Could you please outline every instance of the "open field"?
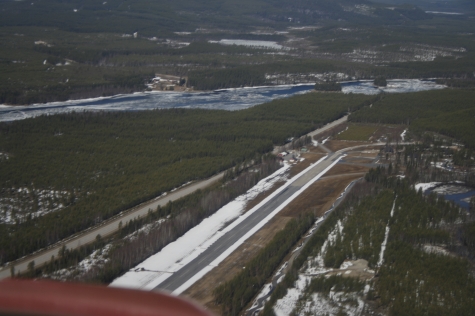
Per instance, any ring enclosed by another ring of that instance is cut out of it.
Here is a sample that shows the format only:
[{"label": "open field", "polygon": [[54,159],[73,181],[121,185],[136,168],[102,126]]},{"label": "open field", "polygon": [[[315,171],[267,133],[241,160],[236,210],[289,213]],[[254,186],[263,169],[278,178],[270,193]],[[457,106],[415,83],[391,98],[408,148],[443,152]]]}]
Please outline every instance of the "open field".
[{"label": "open field", "polygon": [[[474,5],[464,7],[464,15],[434,16],[415,6],[388,6],[377,4],[365,4],[364,9],[348,0],[320,1],[295,4],[288,0],[273,2],[261,0],[239,2],[223,0],[218,7],[210,2],[195,2],[187,0],[150,2],[138,0],[132,4],[115,0],[84,4],[77,0],[65,2],[53,0],[44,0],[34,5],[21,1],[3,1],[0,13],[0,103],[15,104],[27,104],[111,95],[143,90],[157,72],[188,78],[187,89],[210,90],[233,87],[298,83],[330,80],[369,79],[382,75],[388,78],[468,78],[472,85],[474,43],[468,31],[472,29]],[[257,40],[265,47],[252,45]],[[239,45],[221,45],[234,42]]]},{"label": "open field", "polygon": [[345,148],[369,144],[367,145],[371,144],[367,142],[355,141],[347,141],[329,140],[331,141],[327,141],[324,145],[329,149],[334,152]]},{"label": "open field", "polygon": [[334,168],[337,168],[341,171],[337,174],[342,177],[336,179],[330,176],[337,175],[328,172],[318,181],[312,185],[295,200],[280,212],[279,216],[283,216],[296,217],[309,211],[313,211],[318,216],[322,216],[324,212],[330,208],[334,201],[344,190],[350,182],[362,176],[361,174],[353,175],[355,174],[346,175],[346,173],[354,173],[354,170],[351,170],[353,166],[348,167],[343,164],[341,168],[338,163]]},{"label": "open field", "polygon": [[369,168],[362,166],[350,164],[338,163],[335,167],[328,171],[322,179],[322,181],[328,179],[326,180],[331,181],[330,178],[335,177],[342,177],[349,176],[353,174],[359,174],[360,176],[368,171]]},{"label": "open field", "polygon": [[[403,131],[407,129],[407,125],[401,125],[383,124],[385,125],[380,125],[379,127],[374,134],[372,139],[370,140],[377,140],[382,138],[385,137],[390,141],[397,141],[397,140],[401,141],[401,135]],[[369,127],[373,124],[368,124]]]},{"label": "open field", "polygon": [[377,157],[380,151],[379,149],[364,149],[366,150],[355,151],[347,153],[347,157],[346,158],[347,160],[351,158],[352,159],[373,159]]},{"label": "open field", "polygon": [[349,124],[348,129],[344,131],[336,136],[336,139],[340,140],[357,141],[368,141],[373,134],[378,130],[377,126],[360,125],[354,124]]}]

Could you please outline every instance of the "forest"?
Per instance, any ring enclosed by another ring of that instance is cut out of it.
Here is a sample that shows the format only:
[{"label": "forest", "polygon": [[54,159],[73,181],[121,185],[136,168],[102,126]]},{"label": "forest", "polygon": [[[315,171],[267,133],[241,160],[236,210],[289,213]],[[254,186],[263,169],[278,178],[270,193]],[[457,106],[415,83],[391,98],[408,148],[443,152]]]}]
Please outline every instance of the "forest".
[{"label": "forest", "polygon": [[[376,310],[391,315],[473,315],[474,305],[471,294],[475,286],[471,261],[474,257],[472,242],[473,234],[473,208],[469,214],[452,203],[440,198],[435,194],[425,195],[414,190],[408,177],[400,179],[394,177],[393,171],[384,167],[372,170],[364,182],[357,183],[345,201],[329,216],[303,249],[282,281],[273,292],[263,311],[263,315],[274,315],[273,307],[278,300],[285,296],[288,289],[293,287],[298,277],[312,262],[309,258],[319,255],[323,245],[332,231],[336,229],[336,239],[323,253],[325,266],[337,268],[346,260],[364,259],[368,260],[370,268],[376,271],[375,277],[365,282],[352,277],[326,276],[313,278],[300,297],[300,301],[293,313],[301,313],[304,306],[308,306],[311,295],[318,292],[329,298],[329,290],[347,293],[349,302],[351,302],[351,293],[360,293],[366,301],[365,312],[370,313]],[[450,252],[431,252],[426,250],[441,245]],[[380,254],[386,228],[387,243],[383,258]],[[344,226],[340,235],[337,228],[338,224]],[[371,286],[362,295],[365,284]]]},{"label": "forest", "polygon": [[314,89],[317,91],[339,91],[337,92],[341,91],[341,84],[334,82],[325,82],[323,83],[316,83]]},{"label": "forest", "polygon": [[[364,1],[358,4],[348,0],[294,1],[282,0],[270,2],[264,0],[239,2],[228,0],[195,2],[186,0],[174,1],[162,0],[153,2],[142,0],[121,2],[114,0],[98,3],[91,1],[77,1],[42,0],[33,4],[20,1],[3,1],[0,15],[0,104],[20,105],[104,96],[145,90],[147,84],[157,73],[189,78],[189,89],[203,90],[277,84],[266,77],[277,75],[286,79],[278,84],[309,82],[319,82],[331,73],[340,74],[347,80],[386,78],[437,78],[454,86],[473,86],[473,74],[475,67],[473,51],[475,47],[470,35],[475,7],[471,2],[457,1],[452,4],[464,11],[463,15],[431,15],[415,5],[389,5]],[[282,49],[218,44],[223,39],[272,41],[282,46]]]},{"label": "forest", "polygon": [[[265,154],[254,165],[250,166],[244,163],[226,172],[222,180],[216,184],[202,190],[197,191],[180,199],[148,212],[147,216],[139,218],[120,224],[119,232],[105,239],[98,235],[94,243],[74,249],[62,248],[58,258],[52,258],[51,262],[41,267],[33,267],[24,275],[17,271],[18,277],[48,277],[53,278],[64,269],[70,268],[97,250],[107,255],[108,260],[101,266],[97,266],[87,271],[77,271],[67,276],[68,280],[73,281],[90,282],[108,284],[121,275],[181,236],[204,219],[252,187],[260,180],[282,167],[280,162],[273,155]],[[11,271],[13,276],[16,271]]]},{"label": "forest", "polygon": [[13,224],[0,224],[1,262],[8,262],[46,246],[100,222],[112,216],[190,181],[205,178],[244,162],[256,161],[262,155],[271,151],[274,145],[282,145],[291,137],[298,137],[342,116],[349,110],[355,110],[371,103],[371,98],[366,96],[311,93],[286,99],[277,100],[245,110],[232,112],[222,111],[178,109],[120,113],[106,112],[93,113],[89,112],[47,116],[0,124],[0,152],[8,154],[9,159],[2,161],[0,168],[2,195],[7,197],[12,188],[31,193],[20,197],[36,204],[33,193],[42,190],[64,191],[65,198],[54,203],[63,205],[61,209],[44,215],[32,212],[31,216],[22,212],[18,206],[1,210],[4,216],[16,214]]},{"label": "forest", "polygon": [[[446,2],[420,0],[410,6],[402,0],[354,1],[349,0],[293,1],[284,0],[154,1],[35,0],[31,2],[3,0],[0,15],[0,104],[21,105],[104,96],[142,91],[157,73],[185,77],[188,90],[209,90],[248,86],[317,82],[314,93],[283,99],[236,112],[176,109],[141,112],[76,112],[0,124],[0,265],[57,242],[182,185],[227,170],[223,182],[152,211],[146,217],[122,224],[117,235],[105,238],[98,235],[95,243],[75,249],[62,248],[59,257],[39,269],[32,260],[25,275],[30,278],[54,274],[112,243],[103,266],[70,278],[90,282],[107,283],[165,246],[280,166],[269,151],[347,114],[351,123],[404,124],[418,144],[396,147],[395,157],[384,167],[371,169],[312,236],[270,297],[262,314],[273,315],[273,308],[310,265],[309,260],[321,254],[325,268],[339,268],[344,261],[363,258],[376,273],[370,282],[334,275],[313,278],[300,299],[300,309],[314,292],[329,298],[333,290],[361,295],[370,308],[392,315],[473,315],[475,310],[473,268],[475,249],[474,198],[468,213],[433,194],[425,195],[412,189],[420,181],[462,181],[474,187],[473,161],[475,114],[475,44],[473,40],[475,7],[471,1],[455,0],[448,6]],[[239,315],[316,220],[312,213],[290,221],[233,279],[217,287],[213,297],[225,315]],[[341,90],[340,81],[370,79],[382,87],[395,78],[432,78],[449,89],[414,93],[371,96],[324,92]],[[283,48],[268,48],[217,44],[222,39],[273,41]],[[367,139],[374,128],[359,126],[340,136],[355,141]],[[460,172],[452,173],[431,165],[449,155]],[[428,12],[447,10],[447,6],[464,14],[441,15]],[[342,223],[343,227],[332,244],[327,238]],[[448,148],[454,143],[461,143],[460,150]],[[438,253],[426,251],[434,248],[445,250]]]},{"label": "forest", "polygon": [[459,140],[468,147],[475,148],[475,135],[472,130],[475,125],[475,105],[473,101],[475,95],[475,91],[471,89],[443,89],[443,90],[401,94],[387,94],[382,97],[370,107],[366,107],[350,116],[349,120],[353,122],[400,124],[409,125],[414,132],[431,131],[436,132]]},{"label": "forest", "polygon": [[[286,275],[273,291],[262,315],[273,315],[277,301],[285,296],[288,289],[294,287],[301,274],[312,265],[310,258],[321,255],[325,270],[331,268],[338,269],[345,260],[366,259],[370,270],[374,269],[377,276],[368,281],[334,275],[314,277],[302,294],[294,314],[307,313],[308,309],[297,309],[314,304],[307,301],[317,292],[328,298],[330,290],[345,293],[348,303],[359,297],[365,300],[366,312],[377,309],[391,315],[472,315],[474,308],[470,295],[475,285],[472,263],[475,257],[474,246],[475,235],[473,214],[475,199],[471,201],[468,212],[452,202],[446,201],[434,193],[426,195],[414,190],[414,183],[437,181],[446,182],[462,181],[471,187],[475,186],[475,177],[472,170],[465,168],[466,172],[453,172],[432,167],[431,162],[448,154],[460,155],[458,166],[465,166],[467,154],[471,156],[469,149],[454,153],[449,147],[453,139],[431,133],[415,134],[411,136],[421,140],[418,144],[399,146],[387,164],[370,170],[363,179],[355,185],[342,204],[329,215],[304,247],[301,253],[294,261]],[[279,241],[277,235],[248,265],[267,257],[267,263],[261,262],[259,266],[251,271],[242,271],[230,281],[216,288],[215,299],[222,309],[223,315],[238,315],[252,300],[269,278],[286,259],[274,263],[272,256],[282,256],[277,248],[270,246]],[[323,250],[322,246],[329,241],[329,234],[335,234],[332,242]],[[267,280],[260,280],[262,271],[273,270],[266,273]],[[293,248],[281,243],[287,253]],[[386,249],[381,258],[382,244],[386,244]],[[426,249],[446,249],[437,253]],[[247,284],[258,284],[258,290]],[[253,272],[260,271],[259,278]],[[382,101],[389,96],[384,95]]]}]

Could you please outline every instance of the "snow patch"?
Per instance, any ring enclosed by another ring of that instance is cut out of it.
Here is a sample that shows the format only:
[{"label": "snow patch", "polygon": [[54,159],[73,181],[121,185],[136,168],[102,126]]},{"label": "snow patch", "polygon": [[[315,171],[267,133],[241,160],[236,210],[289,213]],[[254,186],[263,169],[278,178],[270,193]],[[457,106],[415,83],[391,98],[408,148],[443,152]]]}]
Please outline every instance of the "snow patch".
[{"label": "snow patch", "polygon": [[116,287],[138,288],[151,290],[167,278],[186,264],[194,259],[225,233],[230,227],[234,227],[235,221],[223,230],[219,231],[223,226],[239,217],[242,213],[247,202],[255,197],[260,193],[269,189],[277,182],[285,179],[289,165],[285,164],[285,166],[261,181],[245,193],[223,207],[215,213],[190,230],[184,235],[165,247],[159,252],[130,270],[122,276],[114,280],[110,285]]},{"label": "snow patch", "polygon": [[440,182],[429,182],[427,183],[419,183],[414,186],[415,190],[418,191],[420,190],[418,189],[422,189],[422,192],[424,192],[430,189],[435,187],[440,184],[442,183]]},{"label": "snow patch", "polygon": [[[383,264],[384,260],[384,254],[386,247],[389,233],[390,229],[389,227],[389,223],[388,223],[385,230],[385,236],[381,246],[380,254],[379,259],[377,265],[378,266],[380,267]],[[392,218],[394,214],[396,199],[395,199],[390,213],[390,217]]]},{"label": "snow patch", "polygon": [[353,262],[352,264],[351,261],[345,261],[341,264],[340,269],[340,270],[344,270],[349,268],[349,267],[353,266]]},{"label": "snow patch", "polygon": [[109,252],[112,248],[112,244],[108,244],[100,249],[96,250],[84,259],[74,266],[56,271],[48,275],[47,274],[43,275],[44,278],[48,278],[61,281],[74,280],[81,280],[82,276],[83,276],[93,268],[97,268],[101,269],[109,260],[107,257]]},{"label": "snow patch", "polygon": [[400,135],[402,141],[406,140],[405,139],[405,137],[407,130],[406,128]]},{"label": "snow patch", "polygon": [[425,244],[422,249],[427,253],[446,255],[450,255],[450,252],[449,252],[444,248],[440,246]]},{"label": "snow patch", "polygon": [[232,39],[222,39],[219,41],[208,41],[211,43],[216,43],[224,45],[230,45],[247,46],[256,48],[273,49],[279,49],[277,50],[287,49],[289,49],[272,41],[249,40]]},{"label": "snow patch", "polygon": [[299,279],[294,283],[294,288],[288,289],[287,294],[282,298],[277,301],[274,307],[274,311],[277,316],[285,316],[290,315],[296,306],[297,303],[307,285],[310,282],[311,278],[301,274],[299,274]]}]

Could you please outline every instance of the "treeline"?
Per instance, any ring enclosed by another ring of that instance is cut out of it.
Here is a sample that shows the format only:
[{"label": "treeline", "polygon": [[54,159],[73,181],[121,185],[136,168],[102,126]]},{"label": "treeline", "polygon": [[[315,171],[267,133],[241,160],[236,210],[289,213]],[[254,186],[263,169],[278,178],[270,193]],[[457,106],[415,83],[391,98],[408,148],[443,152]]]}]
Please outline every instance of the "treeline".
[{"label": "treeline", "polygon": [[[354,260],[362,258],[368,260],[370,266],[375,267],[379,258],[380,248],[384,238],[386,225],[390,226],[391,232],[389,241],[399,240],[418,247],[422,244],[448,244],[450,240],[450,234],[444,230],[444,223],[451,223],[465,219],[464,214],[458,206],[437,197],[435,193],[425,198],[413,190],[404,182],[393,182],[390,186],[395,188],[395,195],[392,191],[383,191],[373,198],[364,200],[348,218],[344,225],[343,233],[337,236],[335,244],[329,247],[324,258],[325,266],[337,268],[347,259]],[[394,212],[398,216],[389,217],[392,209],[393,199],[396,202]]]},{"label": "treeline", "polygon": [[[333,252],[342,253],[342,257],[349,259],[361,258],[356,254],[358,247],[366,244],[362,241],[372,236],[379,227],[389,225],[389,236],[382,267],[378,270],[379,277],[374,284],[375,293],[370,292],[367,298],[388,309],[389,313],[395,315],[417,315],[431,313],[443,315],[472,315],[474,304],[470,297],[475,284],[474,280],[469,277],[471,269],[468,262],[464,259],[452,256],[430,253],[423,250],[427,245],[444,245],[450,249],[452,244],[456,244],[457,237],[450,232],[452,228],[467,220],[466,213],[457,206],[433,194],[425,196],[413,189],[407,180],[390,181],[381,179],[390,175],[381,176],[378,185],[386,183],[390,193],[395,201],[395,205],[392,218],[388,213],[389,205],[378,207],[378,200],[389,193],[384,191],[362,203],[358,204],[353,212],[348,213],[343,232],[344,237],[338,246],[333,245]],[[379,222],[369,220],[363,223],[357,223],[365,215],[374,217],[376,213],[386,213],[386,220]],[[382,241],[364,246],[368,252],[380,253]],[[364,229],[370,227],[370,231]]]},{"label": "treeline", "polygon": [[391,208],[394,199],[394,195],[389,191],[384,191],[374,198],[370,198],[363,200],[344,224],[344,228],[341,234],[338,231],[334,245],[328,247],[324,259],[324,263],[326,267],[339,268],[344,260],[351,259],[349,260],[364,259],[368,261],[369,266],[374,267],[378,261],[380,249],[374,245],[381,245],[384,239],[385,233],[385,227],[390,216]]},{"label": "treeline", "polygon": [[369,195],[375,195],[380,189],[366,182],[357,182],[345,199],[337,208],[330,213],[323,223],[321,223],[318,229],[308,241],[302,249],[299,255],[295,259],[282,281],[275,288],[269,300],[265,305],[262,314],[266,316],[270,315],[274,315],[273,307],[277,300],[285,296],[288,289],[293,287],[295,282],[297,281],[300,270],[306,265],[309,257],[314,257],[318,255],[322,246],[337,223],[340,220],[353,208],[353,205],[357,204]]},{"label": "treeline", "polygon": [[10,272],[11,272],[11,277],[28,278],[40,278],[62,269],[77,265],[82,260],[93,252],[102,248],[107,244],[107,240],[102,239],[100,235],[97,235],[94,242],[75,249],[68,249],[64,246],[58,251],[58,257],[52,256],[50,261],[41,266],[40,268],[36,267],[34,261],[29,262],[27,271],[16,271],[12,265]]},{"label": "treeline", "polygon": [[314,89],[317,91],[341,91],[341,84],[336,82],[324,82],[322,83],[316,83]]},{"label": "treeline", "polygon": [[37,87],[33,86],[28,88],[7,86],[0,87],[0,103],[12,105],[25,105],[39,103],[56,102],[81,99],[109,96],[120,94],[129,94],[134,92],[143,91],[145,87],[145,83],[155,75],[152,74],[125,76],[110,80],[110,82],[100,84],[82,85],[74,85],[60,84],[43,87]]},{"label": "treeline", "polygon": [[468,147],[475,148],[475,135],[472,130],[475,125],[475,105],[473,102],[475,95],[475,91],[471,90],[461,90],[445,89],[422,92],[403,94],[386,95],[369,107],[363,109],[357,113],[353,113],[349,118],[350,121],[357,122],[398,124],[405,124],[409,125],[416,130],[423,131],[427,130],[437,132],[460,140]]},{"label": "treeline", "polygon": [[468,88],[472,89],[475,88],[475,80],[472,76],[472,78],[460,79],[438,79],[435,81],[439,84],[443,84],[453,88]]},{"label": "treeline", "polygon": [[332,275],[328,277],[318,277],[312,280],[306,289],[306,292],[313,293],[320,292],[328,295],[329,291],[340,292],[349,292],[362,291],[366,283],[356,278],[350,277],[344,277],[340,275]]},{"label": "treeline", "polygon": [[[331,231],[335,229],[338,221],[342,221],[344,227],[341,234],[337,231],[336,242],[327,248],[327,252],[323,254],[325,266],[339,267],[344,260],[367,259],[370,265],[377,268],[376,263],[379,258],[386,225],[390,228],[388,241],[382,266],[377,271],[379,277],[370,285],[374,288],[367,293],[366,299],[385,309],[392,315],[419,315],[423,314],[456,315],[473,315],[474,303],[470,296],[475,286],[475,281],[470,277],[472,268],[464,257],[473,258],[474,250],[475,231],[470,217],[456,205],[433,194],[426,196],[412,189],[411,178],[408,174],[404,180],[394,177],[394,169],[386,168],[371,169],[364,182],[357,183],[342,204],[332,212],[314,235],[304,247],[281,283],[276,287],[264,309],[263,315],[274,315],[273,307],[277,300],[283,297],[309,263],[308,258],[319,254],[324,243]],[[313,279],[302,297],[304,299],[313,293],[339,289],[344,292],[361,292],[363,286],[356,280],[344,282],[331,277]],[[463,257],[430,253],[423,250],[426,245],[443,246]],[[465,248],[460,250],[461,242]],[[394,210],[391,206],[395,202]]]},{"label": "treeline", "polygon": [[213,90],[218,89],[239,87],[248,86],[257,86],[265,84],[265,78],[264,73],[252,67],[240,67],[234,69],[212,70],[208,70],[194,71],[189,74],[188,85],[192,87],[196,90]]},{"label": "treeline", "polygon": [[451,203],[439,198],[434,194],[424,198],[421,192],[418,193],[406,187],[402,187],[398,192],[394,219],[390,223],[390,231],[384,264],[379,271],[379,279],[376,283],[376,288],[382,304],[388,306],[391,314],[407,314],[414,315],[430,313],[444,315],[474,315],[475,306],[471,296],[475,287],[475,281],[470,277],[472,269],[468,261],[462,258],[440,254],[428,253],[421,249],[426,245],[447,245],[450,250],[452,244],[457,243],[457,238],[450,233],[450,227],[466,221],[466,212]]},{"label": "treeline", "polygon": [[62,210],[13,225],[0,225],[0,251],[1,262],[8,262],[51,244],[100,222],[118,213],[190,181],[205,178],[241,163],[258,159],[263,154],[272,150],[274,145],[283,145],[288,138],[302,135],[344,115],[348,108],[357,109],[370,102],[366,96],[310,94],[278,100],[242,111],[219,111],[174,109],[170,110],[118,113],[78,113],[47,116],[0,124],[0,151],[8,154],[10,158],[0,164],[0,186],[7,189],[16,188],[60,190],[75,194],[73,203]]},{"label": "treeline", "polygon": [[375,86],[384,87],[388,86],[387,85],[387,81],[385,77],[380,76],[380,77],[375,78],[374,83]]}]

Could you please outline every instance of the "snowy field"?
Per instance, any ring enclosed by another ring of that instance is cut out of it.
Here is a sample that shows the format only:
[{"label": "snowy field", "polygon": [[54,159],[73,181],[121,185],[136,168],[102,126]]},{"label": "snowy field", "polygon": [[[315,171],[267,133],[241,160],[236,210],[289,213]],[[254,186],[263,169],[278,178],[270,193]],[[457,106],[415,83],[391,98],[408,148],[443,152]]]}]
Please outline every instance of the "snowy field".
[{"label": "snowy field", "polygon": [[280,45],[273,41],[250,40],[232,39],[222,39],[219,41],[208,41],[211,43],[216,43],[224,45],[230,45],[247,46],[255,48],[274,49],[279,49],[277,50],[286,49],[286,48],[281,45]]},{"label": "snowy field", "polygon": [[[323,259],[329,246],[335,244],[338,235],[342,234],[344,224],[339,220],[328,236],[317,256],[309,259],[303,272],[299,274],[298,279],[294,284],[294,287],[288,289],[287,294],[282,298],[278,300],[274,306],[274,311],[277,316],[286,316],[294,313],[297,315],[336,315],[339,311],[343,311],[347,315],[360,315],[365,305],[362,298],[369,290],[369,285],[366,286],[365,292],[361,293],[352,292],[348,293],[330,291],[328,296],[321,293],[313,293],[307,296],[306,289],[314,277],[325,275],[329,273],[348,274],[352,273],[353,266],[358,264],[360,260],[343,262],[339,269],[335,270],[324,266]],[[370,274],[374,274],[374,271],[366,269]]]},{"label": "snowy field", "polygon": [[[240,110],[277,99],[305,93],[313,90],[314,83],[307,84],[253,87],[226,89],[208,92],[147,92],[90,99],[48,103],[28,106],[12,106],[0,105],[0,122],[19,120],[44,115],[50,115],[62,113],[89,111],[136,111],[175,108],[197,108],[223,110]],[[341,83],[343,93],[377,94],[383,91],[390,93],[412,92],[446,88],[442,85],[438,85],[431,81],[425,81],[414,79],[408,80],[389,80],[386,88],[374,88],[372,81],[350,82]]]},{"label": "snowy field", "polygon": [[436,84],[434,81],[430,81],[415,79],[410,79],[406,80],[387,80],[387,87],[375,87],[372,80],[370,81],[366,81],[350,82],[342,83],[342,89],[343,93],[351,93],[372,95],[382,93],[380,92],[393,93],[402,93],[424,91],[438,89],[442,89],[446,87],[445,85]]},{"label": "snowy field", "polygon": [[54,280],[61,281],[68,281],[75,280],[80,281],[82,277],[88,273],[92,268],[101,269],[109,260],[107,256],[112,247],[112,244],[108,244],[102,248],[95,251],[88,256],[77,264],[77,265],[62,269],[56,271],[50,274],[45,274],[41,277],[46,278],[50,278]]},{"label": "snowy field", "polygon": [[23,187],[19,188],[4,189],[0,197],[0,223],[11,224],[19,223],[31,218],[35,218],[43,216],[43,215],[63,209],[66,205],[72,201],[73,195],[71,192],[67,191],[43,190],[32,188]]},{"label": "snowy field", "polygon": [[[371,284],[366,284],[363,291],[338,292],[334,290],[334,286],[327,294],[321,292],[311,293],[306,289],[314,278],[323,276],[328,277],[332,275],[341,276],[357,276],[361,279],[371,280],[375,276],[375,271],[368,268],[368,261],[362,259],[352,260],[345,260],[338,269],[327,268],[324,263],[324,259],[330,246],[335,246],[338,236],[343,240],[346,236],[343,234],[346,218],[338,221],[330,232],[316,256],[309,257],[298,276],[298,278],[293,287],[288,289],[286,295],[277,301],[274,306],[274,311],[277,316],[291,315],[336,315],[342,312],[345,315],[360,315],[363,313],[365,306],[364,298],[371,288]],[[378,263],[378,267],[383,263],[385,250],[389,231],[389,227],[387,226],[384,240],[382,243]],[[392,206],[390,216],[394,217],[396,198]]]},{"label": "snowy field", "polygon": [[454,181],[456,182],[445,184],[440,183],[442,182],[437,182],[419,183],[414,186],[417,192],[420,188],[426,194],[433,192],[444,197],[447,200],[452,201],[464,208],[468,209],[471,200],[475,195],[475,189],[464,185],[464,182],[460,181]]},{"label": "snowy field", "polygon": [[453,12],[449,12],[433,11],[425,11],[425,13],[433,14],[450,15],[463,15],[463,13]]}]

